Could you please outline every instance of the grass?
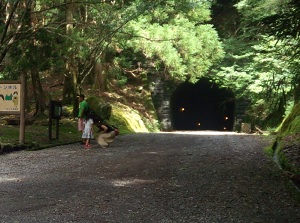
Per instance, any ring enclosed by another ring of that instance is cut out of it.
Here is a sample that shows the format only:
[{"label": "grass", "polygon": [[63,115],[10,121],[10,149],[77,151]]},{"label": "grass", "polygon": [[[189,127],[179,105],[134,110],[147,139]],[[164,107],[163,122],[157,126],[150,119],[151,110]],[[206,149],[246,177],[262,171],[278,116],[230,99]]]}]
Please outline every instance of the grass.
[{"label": "grass", "polygon": [[[58,145],[68,144],[78,142],[81,140],[81,134],[77,130],[77,124],[76,120],[68,119],[63,119],[59,121],[58,139],[56,139],[56,124],[54,120],[52,127],[52,139],[49,138],[49,129],[48,120],[39,120],[39,122],[35,124],[25,126],[25,144],[29,144],[34,145],[35,148],[43,148],[50,147]],[[0,144],[19,144],[19,135],[20,127],[13,125],[6,125],[2,123],[0,126]]]}]

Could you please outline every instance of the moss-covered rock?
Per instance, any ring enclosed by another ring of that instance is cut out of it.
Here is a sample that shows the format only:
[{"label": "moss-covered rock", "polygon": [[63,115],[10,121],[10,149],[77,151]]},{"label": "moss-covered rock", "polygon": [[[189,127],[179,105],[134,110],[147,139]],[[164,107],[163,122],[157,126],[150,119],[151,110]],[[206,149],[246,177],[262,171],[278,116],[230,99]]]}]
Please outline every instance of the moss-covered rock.
[{"label": "moss-covered rock", "polygon": [[279,129],[277,136],[276,142],[276,146],[274,149],[274,153],[275,153],[274,157],[277,157],[278,162],[284,171],[292,172],[290,173],[295,174],[299,174],[300,172],[300,115],[300,104],[296,104],[293,108],[290,113],[283,122]]},{"label": "moss-covered rock", "polygon": [[149,131],[145,124],[142,120],[141,115],[135,110],[129,107],[122,104],[115,104],[114,106],[113,104],[112,116],[109,122],[119,127],[120,133],[144,132],[149,132]]},{"label": "moss-covered rock", "polygon": [[104,120],[109,120],[111,116],[112,111],[112,107],[111,105],[100,98],[95,96],[90,96],[90,97],[86,99],[86,100],[89,105],[91,110],[96,113],[96,115],[101,117]]},{"label": "moss-covered rock", "polygon": [[291,112],[288,116],[284,121],[280,129],[280,135],[284,135],[291,134],[300,133],[300,102],[293,107],[293,108]]},{"label": "moss-covered rock", "polygon": [[141,132],[158,131],[157,127],[158,123],[152,120],[146,119],[139,111],[120,102],[108,103],[99,97],[93,96],[89,96],[86,100],[89,105],[91,110],[96,113],[96,115],[101,117],[105,122],[115,126],[118,128],[121,134],[126,134],[128,133]]}]

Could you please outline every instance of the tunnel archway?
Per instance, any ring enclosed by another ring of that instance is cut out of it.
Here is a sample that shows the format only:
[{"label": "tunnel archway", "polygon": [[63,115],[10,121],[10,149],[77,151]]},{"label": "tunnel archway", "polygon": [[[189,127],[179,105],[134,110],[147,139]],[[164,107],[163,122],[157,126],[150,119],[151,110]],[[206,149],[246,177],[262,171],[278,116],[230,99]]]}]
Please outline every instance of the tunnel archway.
[{"label": "tunnel archway", "polygon": [[171,107],[171,114],[172,126],[174,130],[200,130],[233,131],[234,120],[235,100],[233,92],[232,91],[220,88],[215,84],[206,79],[201,79],[196,84],[188,83],[184,83],[178,86],[172,95],[170,103]]}]

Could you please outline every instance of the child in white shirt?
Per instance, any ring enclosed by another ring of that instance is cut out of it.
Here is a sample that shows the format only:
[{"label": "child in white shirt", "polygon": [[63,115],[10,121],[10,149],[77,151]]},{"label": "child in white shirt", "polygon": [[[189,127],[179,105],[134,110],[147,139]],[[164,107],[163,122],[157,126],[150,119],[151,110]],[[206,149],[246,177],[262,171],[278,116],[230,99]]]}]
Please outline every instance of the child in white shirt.
[{"label": "child in white shirt", "polygon": [[90,140],[94,138],[93,125],[94,123],[91,115],[87,115],[86,119],[84,121],[85,126],[83,131],[82,138],[85,139],[85,148],[89,148],[91,147],[90,144]]}]

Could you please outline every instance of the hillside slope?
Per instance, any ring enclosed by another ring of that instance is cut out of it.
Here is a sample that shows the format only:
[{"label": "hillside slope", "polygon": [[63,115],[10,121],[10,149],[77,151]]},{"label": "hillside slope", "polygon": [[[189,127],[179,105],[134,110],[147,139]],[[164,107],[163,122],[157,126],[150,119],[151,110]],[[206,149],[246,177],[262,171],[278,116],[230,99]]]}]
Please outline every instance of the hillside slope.
[{"label": "hillside slope", "polygon": [[274,156],[288,177],[300,188],[300,104],[296,104],[288,116],[283,122],[277,135],[277,138],[274,144],[273,148]]}]

